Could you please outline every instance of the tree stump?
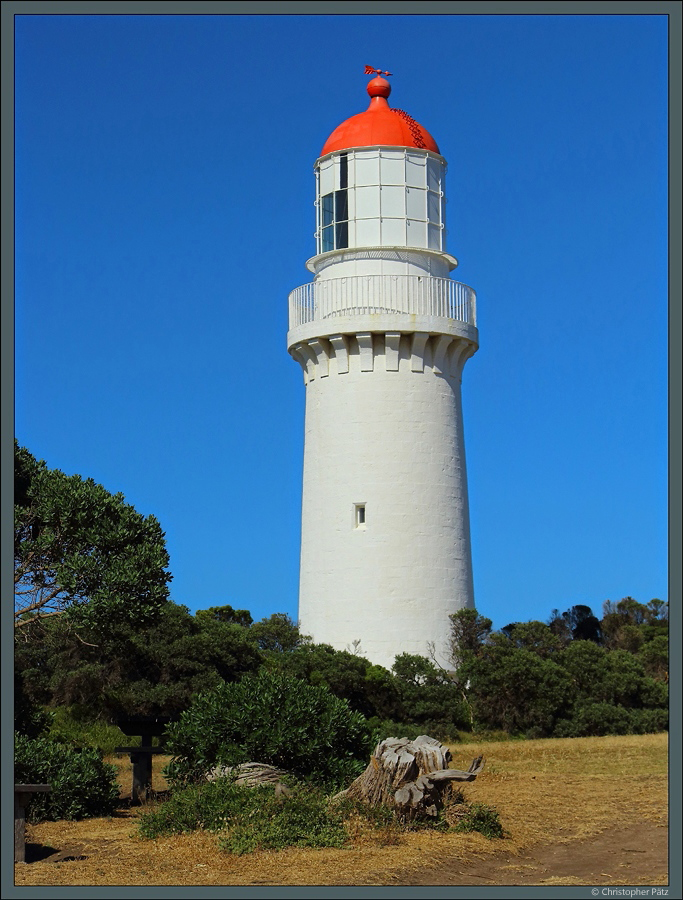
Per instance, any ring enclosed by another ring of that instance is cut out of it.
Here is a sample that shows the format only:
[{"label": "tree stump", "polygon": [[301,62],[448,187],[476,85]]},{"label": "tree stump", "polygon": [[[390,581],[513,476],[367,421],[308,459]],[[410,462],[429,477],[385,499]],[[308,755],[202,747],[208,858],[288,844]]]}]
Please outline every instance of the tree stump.
[{"label": "tree stump", "polygon": [[426,735],[422,735],[412,741],[406,738],[388,738],[378,744],[365,771],[344,791],[338,794],[336,798],[349,797],[373,806],[383,804],[394,808],[401,819],[408,820],[425,817],[436,817],[444,805],[446,791],[450,783],[456,781],[461,782],[474,780],[483,768],[484,760],[481,756],[474,760],[467,772],[447,768],[452,757],[450,751],[438,741]]}]

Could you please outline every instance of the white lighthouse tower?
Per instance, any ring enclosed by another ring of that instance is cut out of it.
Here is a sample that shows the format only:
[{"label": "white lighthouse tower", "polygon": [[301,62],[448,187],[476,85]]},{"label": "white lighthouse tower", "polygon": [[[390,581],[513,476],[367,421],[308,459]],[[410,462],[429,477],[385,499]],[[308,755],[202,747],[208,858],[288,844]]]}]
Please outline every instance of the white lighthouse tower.
[{"label": "white lighthouse tower", "polygon": [[306,395],[299,617],[302,632],[338,649],[355,649],[373,662],[391,668],[397,653],[434,654],[441,664],[448,665],[449,614],[474,605],[467,488],[460,385],[464,363],[478,348],[474,290],[448,277],[458,262],[445,248],[445,161],[431,135],[405,112],[389,107],[390,82],[379,76],[368,82],[369,109],[345,121],[330,135],[316,164],[317,254],[306,263],[315,279],[290,293],[288,351],[303,367]]}]

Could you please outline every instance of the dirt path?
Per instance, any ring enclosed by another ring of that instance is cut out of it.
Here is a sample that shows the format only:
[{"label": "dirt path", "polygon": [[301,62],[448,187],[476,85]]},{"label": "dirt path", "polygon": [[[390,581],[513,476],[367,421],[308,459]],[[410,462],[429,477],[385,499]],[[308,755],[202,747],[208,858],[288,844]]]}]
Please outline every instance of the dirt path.
[{"label": "dirt path", "polygon": [[668,867],[668,829],[650,822],[642,822],[609,830],[586,840],[547,844],[536,847],[532,852],[518,856],[505,852],[467,865],[458,859],[428,870],[422,870],[401,880],[402,885],[555,885],[666,884]]}]

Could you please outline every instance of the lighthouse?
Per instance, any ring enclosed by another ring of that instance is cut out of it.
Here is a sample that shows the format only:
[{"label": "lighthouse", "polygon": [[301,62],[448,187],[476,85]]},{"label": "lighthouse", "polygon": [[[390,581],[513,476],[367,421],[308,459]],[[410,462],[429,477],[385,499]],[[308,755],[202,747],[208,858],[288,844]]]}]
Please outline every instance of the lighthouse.
[{"label": "lighthouse", "polygon": [[400,652],[430,656],[447,668],[451,613],[474,606],[467,483],[461,397],[463,365],[478,349],[475,291],[449,277],[458,261],[446,251],[446,162],[432,136],[406,112],[389,106],[390,83],[379,74],[368,82],[369,107],[340,124],[327,139],[315,164],[316,253],[306,264],[314,278],[289,294],[288,351],[302,367],[306,393],[299,610],[300,630],[318,642],[354,651],[389,669]]}]

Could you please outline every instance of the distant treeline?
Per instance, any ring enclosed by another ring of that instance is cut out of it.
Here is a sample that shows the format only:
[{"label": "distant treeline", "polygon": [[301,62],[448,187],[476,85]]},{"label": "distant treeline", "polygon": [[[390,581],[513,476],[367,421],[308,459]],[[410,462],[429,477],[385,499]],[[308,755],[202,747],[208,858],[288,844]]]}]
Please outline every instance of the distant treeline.
[{"label": "distant treeline", "polygon": [[323,685],[382,729],[412,736],[422,732],[453,741],[461,731],[500,731],[531,737],[640,733],[666,730],[668,723],[668,604],[655,599],[644,605],[627,597],[617,603],[607,602],[599,619],[588,606],[575,606],[562,613],[554,609],[547,622],[513,623],[493,632],[491,621],[468,609],[451,616],[452,670],[444,670],[425,657],[406,654],[398,656],[391,671],[371,663],[359,655],[309,641],[286,614],[276,614],[255,623],[248,611],[220,605],[191,614],[187,607],[166,601],[154,622],[136,626],[122,619],[75,626],[67,615],[44,619],[33,628],[17,630],[15,658],[17,729],[28,734],[39,728],[37,709],[69,707],[85,719],[107,722],[120,715],[176,715],[186,709],[196,694],[262,669],[294,676],[314,685]]}]

